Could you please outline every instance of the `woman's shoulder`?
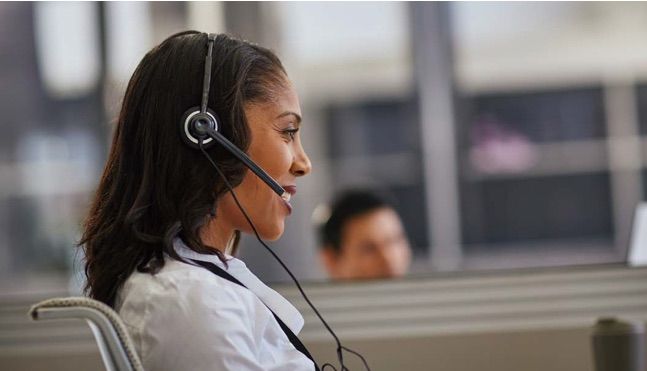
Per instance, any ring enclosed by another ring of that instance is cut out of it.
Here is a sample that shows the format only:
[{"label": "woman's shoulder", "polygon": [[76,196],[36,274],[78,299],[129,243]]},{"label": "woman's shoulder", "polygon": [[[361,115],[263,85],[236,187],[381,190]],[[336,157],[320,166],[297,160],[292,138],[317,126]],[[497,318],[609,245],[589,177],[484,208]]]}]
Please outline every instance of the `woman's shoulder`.
[{"label": "woman's shoulder", "polygon": [[163,306],[165,312],[178,312],[177,315],[189,315],[202,309],[208,311],[219,308],[235,307],[240,309],[255,310],[259,307],[258,299],[250,291],[243,287],[220,277],[202,267],[171,259],[167,259],[164,266],[155,274],[143,272],[133,272],[123,285],[119,297],[119,312],[121,313],[133,310],[140,315],[150,314],[151,310],[144,307],[149,306]]},{"label": "woman's shoulder", "polygon": [[[203,349],[212,349],[213,356],[207,357],[212,365],[217,363],[224,353],[243,351],[251,356],[257,354],[257,347],[270,320],[271,314],[254,294],[245,288],[222,278],[201,267],[178,261],[167,260],[163,268],[156,274],[135,272],[129,277],[120,293],[121,302],[118,312],[126,324],[145,365],[152,369],[182,369],[181,364],[188,364],[205,358]],[[187,352],[184,359],[177,356],[175,350],[189,347],[201,355],[190,358],[193,353]]]}]

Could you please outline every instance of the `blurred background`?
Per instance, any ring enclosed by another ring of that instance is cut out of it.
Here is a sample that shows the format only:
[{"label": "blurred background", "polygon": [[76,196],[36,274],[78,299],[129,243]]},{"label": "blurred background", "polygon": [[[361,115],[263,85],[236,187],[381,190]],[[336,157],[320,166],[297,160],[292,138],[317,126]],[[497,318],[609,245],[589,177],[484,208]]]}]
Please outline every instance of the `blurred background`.
[{"label": "blurred background", "polygon": [[[324,279],[316,257],[316,237],[311,215],[317,205],[328,201],[337,191],[354,185],[386,188],[396,200],[415,253],[412,273],[617,262],[624,258],[634,206],[644,198],[647,116],[647,4],[641,3],[439,3],[432,12],[415,11],[418,3],[199,3],[185,2],[46,3],[0,4],[0,58],[2,149],[0,153],[0,277],[22,286],[54,278],[68,279],[79,259],[73,247],[108,151],[112,129],[128,79],[146,51],[174,32],[186,29],[231,33],[273,48],[281,57],[300,94],[305,121],[302,139],[315,167],[312,175],[303,179],[285,235],[274,247],[294,268],[299,278]],[[242,257],[264,280],[281,281],[288,279],[277,264],[266,263],[270,256],[252,239],[243,240]]]},{"label": "blurred background", "polygon": [[[187,29],[231,33],[276,50],[299,91],[304,119],[302,139],[313,164],[313,173],[301,181],[284,237],[273,246],[299,279],[321,281],[326,278],[318,260],[313,210],[340,190],[352,186],[375,186],[388,190],[397,201],[414,253],[409,282],[415,285],[433,277],[462,279],[478,272],[499,272],[508,284],[523,274],[543,275],[549,269],[624,262],[629,241],[634,207],[646,197],[647,181],[647,3],[601,2],[484,3],[332,2],[46,2],[22,3],[0,2],[0,224],[0,297],[12,298],[61,292],[78,293],[82,280],[82,258],[74,246],[107,154],[114,122],[127,81],[145,52],[174,32]],[[260,278],[278,285],[290,279],[253,239],[244,238],[240,256]],[[633,280],[645,273],[605,273],[600,283],[625,274]],[[647,317],[647,302],[633,302],[633,313]],[[634,280],[632,288],[631,295],[647,293]],[[327,298],[329,287],[317,284],[314,290]],[[598,276],[576,280],[594,285]],[[340,286],[340,290],[353,295],[353,287]],[[563,369],[578,370],[572,363]]]}]

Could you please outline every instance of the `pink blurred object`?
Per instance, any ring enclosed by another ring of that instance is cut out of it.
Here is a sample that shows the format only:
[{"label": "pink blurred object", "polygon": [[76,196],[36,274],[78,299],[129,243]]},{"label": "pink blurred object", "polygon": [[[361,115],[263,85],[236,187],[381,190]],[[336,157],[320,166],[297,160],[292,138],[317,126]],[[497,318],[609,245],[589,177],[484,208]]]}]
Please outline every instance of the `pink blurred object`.
[{"label": "pink blurred object", "polygon": [[477,121],[471,132],[472,142],[473,144],[469,153],[469,159],[473,168],[480,172],[489,174],[500,173],[513,173],[526,171],[531,168],[537,163],[538,155],[535,145],[524,135],[506,127],[505,125],[490,117],[486,117]]}]

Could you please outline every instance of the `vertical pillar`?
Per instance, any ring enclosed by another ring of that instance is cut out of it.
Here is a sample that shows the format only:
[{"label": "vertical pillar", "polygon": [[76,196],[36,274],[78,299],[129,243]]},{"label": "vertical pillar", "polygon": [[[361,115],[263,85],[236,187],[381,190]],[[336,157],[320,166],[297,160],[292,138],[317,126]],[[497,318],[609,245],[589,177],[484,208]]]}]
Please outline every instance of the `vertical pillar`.
[{"label": "vertical pillar", "polygon": [[452,55],[451,25],[449,15],[449,4],[440,2],[413,2],[411,6],[412,36],[414,59],[414,71],[420,102],[421,133],[426,200],[426,206],[430,226],[429,231],[431,244],[430,263],[436,270],[452,270],[457,268],[461,262],[461,231],[459,209],[459,199],[453,97],[454,93]]},{"label": "vertical pillar", "polygon": [[610,174],[613,221],[615,236],[615,245],[619,257],[624,255],[629,242],[633,216],[635,208],[642,198],[642,189],[641,172],[642,162],[640,137],[637,113],[635,90],[631,81],[611,83],[605,87],[605,102],[607,130],[607,144]]}]

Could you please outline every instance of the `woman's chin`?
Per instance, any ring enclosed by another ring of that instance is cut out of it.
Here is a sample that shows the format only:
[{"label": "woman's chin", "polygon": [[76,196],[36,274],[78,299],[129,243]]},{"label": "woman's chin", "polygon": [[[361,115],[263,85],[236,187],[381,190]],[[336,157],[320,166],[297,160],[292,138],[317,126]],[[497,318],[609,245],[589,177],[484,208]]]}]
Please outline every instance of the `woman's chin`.
[{"label": "woman's chin", "polygon": [[264,235],[261,235],[261,238],[266,241],[276,241],[282,236],[282,232],[280,233],[276,233]]},{"label": "woman's chin", "polygon": [[266,228],[262,228],[259,232],[260,237],[264,240],[269,241],[275,241],[279,239],[282,235],[284,231],[284,227],[283,223],[280,223],[280,225],[267,226]]}]

